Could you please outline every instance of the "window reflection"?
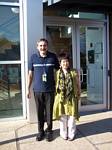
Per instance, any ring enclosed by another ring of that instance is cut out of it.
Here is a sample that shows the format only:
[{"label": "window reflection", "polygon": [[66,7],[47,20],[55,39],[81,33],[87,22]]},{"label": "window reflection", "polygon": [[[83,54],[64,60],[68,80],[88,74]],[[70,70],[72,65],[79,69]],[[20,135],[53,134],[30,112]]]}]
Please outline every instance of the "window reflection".
[{"label": "window reflection", "polygon": [[19,27],[19,8],[17,7],[10,7],[0,6],[0,61],[11,60],[20,60],[20,37],[19,32],[20,34]]},{"label": "window reflection", "polygon": [[21,80],[21,66],[18,64],[13,64],[7,65],[9,64],[3,64],[5,65],[0,65],[0,118],[5,117],[19,116],[22,115],[22,103]]},{"label": "window reflection", "polygon": [[58,16],[62,17],[75,18],[90,19],[102,19],[100,20],[106,19],[106,15],[102,13],[92,13],[84,12],[80,12],[74,9],[69,10],[71,9],[69,9],[65,11],[63,11],[63,9],[58,10],[56,9],[44,9],[44,16]]},{"label": "window reflection", "polygon": [[71,26],[47,26],[46,28],[46,32],[47,38],[49,42],[49,48],[50,50],[55,52],[57,55],[58,56],[61,51],[64,51],[68,53],[70,57],[71,65],[72,66],[73,66],[72,57],[72,30]]},{"label": "window reflection", "polygon": [[19,0],[1,0],[1,2],[19,2]]},{"label": "window reflection", "polygon": [[101,27],[90,27],[80,26],[80,58],[81,76],[81,105],[87,105],[102,104],[103,102],[103,28]]}]

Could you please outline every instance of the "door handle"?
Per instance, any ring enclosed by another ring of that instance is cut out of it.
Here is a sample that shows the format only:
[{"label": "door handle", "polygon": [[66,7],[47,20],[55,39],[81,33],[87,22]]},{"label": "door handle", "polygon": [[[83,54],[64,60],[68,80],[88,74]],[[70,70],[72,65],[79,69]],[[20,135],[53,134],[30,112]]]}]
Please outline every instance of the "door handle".
[{"label": "door handle", "polygon": [[81,84],[83,81],[83,71],[82,67],[80,71],[81,77]]}]

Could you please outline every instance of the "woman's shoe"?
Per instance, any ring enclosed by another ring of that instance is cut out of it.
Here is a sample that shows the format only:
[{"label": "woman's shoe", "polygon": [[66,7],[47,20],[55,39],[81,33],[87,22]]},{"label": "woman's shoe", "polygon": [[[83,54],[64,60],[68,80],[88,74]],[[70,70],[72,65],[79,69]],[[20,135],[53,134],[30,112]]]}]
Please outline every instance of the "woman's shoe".
[{"label": "woman's shoe", "polygon": [[76,136],[76,133],[72,138],[68,137],[68,140],[71,141],[75,140]]},{"label": "woman's shoe", "polygon": [[72,141],[76,138],[75,137],[73,138],[68,138],[68,141]]},{"label": "woman's shoe", "polygon": [[61,136],[62,139],[67,140],[68,138],[69,137],[65,137]]}]

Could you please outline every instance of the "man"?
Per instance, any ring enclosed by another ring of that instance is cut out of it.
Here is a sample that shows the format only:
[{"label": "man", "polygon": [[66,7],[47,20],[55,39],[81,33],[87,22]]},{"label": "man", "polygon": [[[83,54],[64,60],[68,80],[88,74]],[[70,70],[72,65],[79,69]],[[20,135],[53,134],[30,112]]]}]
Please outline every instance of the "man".
[{"label": "man", "polygon": [[[54,69],[58,69],[59,67],[59,63],[57,58],[55,54],[48,51],[48,41],[45,39],[40,39],[38,43],[37,41],[37,53],[33,54],[31,57],[29,64],[28,83],[28,92],[27,97],[29,98],[31,97],[31,93],[30,88],[33,80],[33,88],[36,105],[37,110],[38,126],[38,133],[36,139],[38,141],[40,141],[44,139],[45,133],[46,133],[46,140],[48,141],[52,141],[52,117],[54,98],[55,85],[54,76]],[[45,120],[46,118],[47,126],[46,132],[44,130],[44,126]]]}]

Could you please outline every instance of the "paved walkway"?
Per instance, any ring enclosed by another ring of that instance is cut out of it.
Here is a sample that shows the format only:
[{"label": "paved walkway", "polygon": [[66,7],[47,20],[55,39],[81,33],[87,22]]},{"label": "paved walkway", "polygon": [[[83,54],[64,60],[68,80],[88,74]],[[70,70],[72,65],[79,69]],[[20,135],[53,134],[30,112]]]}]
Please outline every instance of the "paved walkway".
[{"label": "paved walkway", "polygon": [[54,139],[52,142],[48,142],[45,140],[39,142],[35,141],[35,138],[37,129],[37,125],[35,124],[31,124],[27,122],[22,120],[20,121],[16,121],[0,122],[0,150],[112,150],[112,111],[108,111],[106,112],[102,112],[85,115],[80,117],[80,121],[77,124],[77,135],[75,140],[73,141],[68,141],[64,140],[60,137],[59,136],[59,125],[58,121],[53,122],[54,127],[53,125],[54,133],[53,131]]}]

